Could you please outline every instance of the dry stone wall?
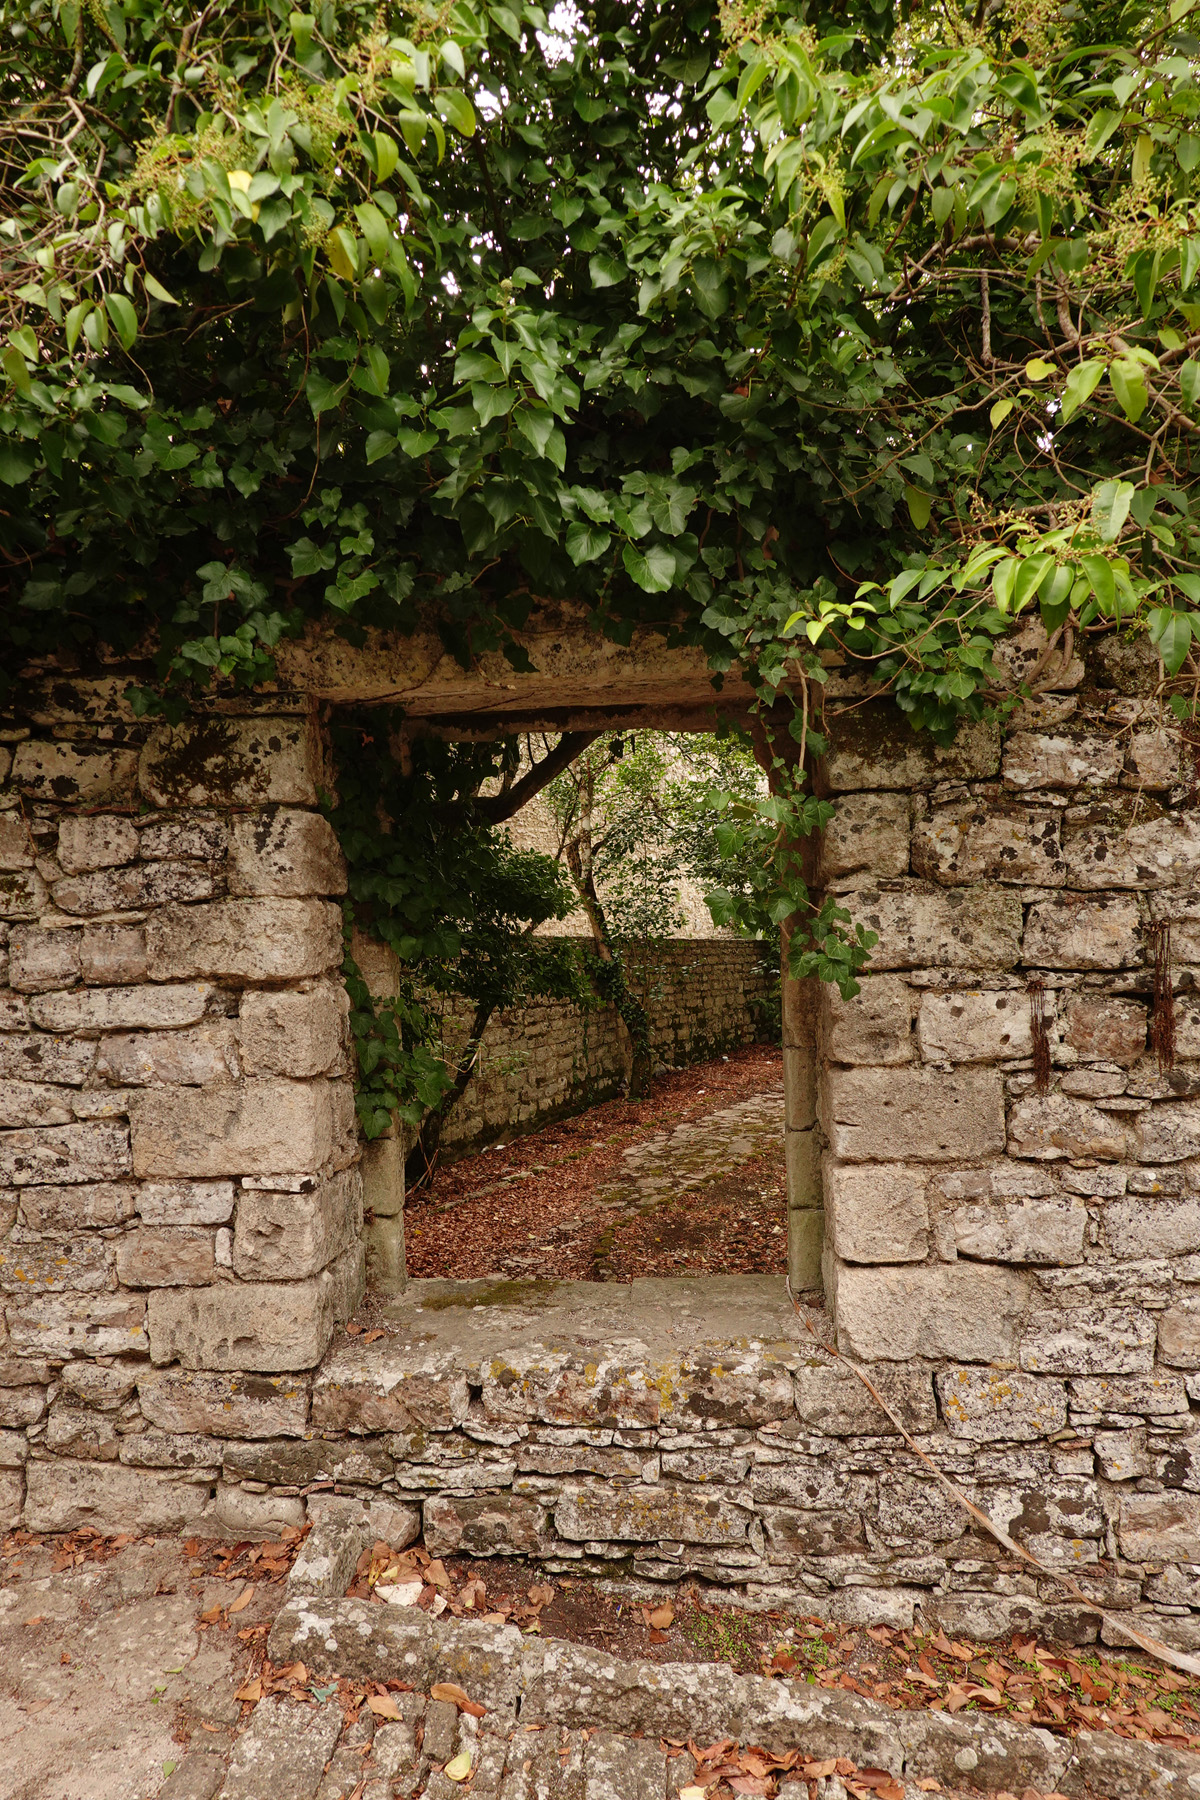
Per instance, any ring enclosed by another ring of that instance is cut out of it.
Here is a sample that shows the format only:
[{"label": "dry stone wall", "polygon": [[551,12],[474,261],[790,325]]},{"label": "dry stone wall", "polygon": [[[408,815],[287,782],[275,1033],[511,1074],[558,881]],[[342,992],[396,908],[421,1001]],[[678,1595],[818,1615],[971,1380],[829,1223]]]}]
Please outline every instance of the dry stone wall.
[{"label": "dry stone wall", "polygon": [[[628,1075],[625,1036],[612,1005],[585,1008],[551,999],[506,1011],[492,1019],[484,1035],[476,1074],[449,1119],[442,1139],[445,1149],[460,1153],[503,1132],[534,1129],[538,1122],[611,1097],[620,1091]],[[679,1067],[773,1035],[777,1028],[777,966],[772,948],[731,938],[635,945],[629,959],[634,985],[648,1007],[653,1054],[664,1063]],[[456,1041],[452,1027],[446,1039]]]}]

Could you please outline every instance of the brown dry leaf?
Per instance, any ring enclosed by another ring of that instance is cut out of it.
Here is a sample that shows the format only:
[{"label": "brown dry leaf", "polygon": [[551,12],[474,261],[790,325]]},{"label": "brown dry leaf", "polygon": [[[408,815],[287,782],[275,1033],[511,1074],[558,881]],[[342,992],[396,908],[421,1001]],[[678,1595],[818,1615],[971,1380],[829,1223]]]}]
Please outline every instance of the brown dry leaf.
[{"label": "brown dry leaf", "polygon": [[217,1605],[200,1614],[201,1622],[207,1624],[213,1624],[220,1620],[223,1610],[221,1606]]},{"label": "brown dry leaf", "polygon": [[308,1679],[307,1666],[302,1662],[298,1661],[289,1665],[284,1665],[274,1671],[274,1678],[292,1682],[306,1683]]},{"label": "brown dry leaf", "polygon": [[356,1336],[361,1333],[363,1328],[361,1324],[355,1321],[350,1321],[345,1324],[345,1329],[348,1335],[352,1336]]},{"label": "brown dry leaf", "polygon": [[487,1708],[471,1700],[463,1688],[455,1683],[441,1682],[433,1685],[430,1690],[430,1697],[435,1700],[453,1703],[460,1711],[477,1718],[485,1717]]},{"label": "brown dry leaf", "polygon": [[254,1703],[260,1700],[263,1694],[263,1686],[261,1678],[255,1677],[237,1691],[235,1698],[240,1701]]},{"label": "brown dry leaf", "polygon": [[674,1621],[675,1614],[673,1604],[669,1600],[648,1613],[647,1621],[651,1628],[660,1631],[666,1631]]},{"label": "brown dry leaf", "polygon": [[915,1783],[916,1787],[921,1791],[925,1792],[938,1793],[942,1791],[941,1783],[935,1778],[927,1777],[919,1780]]},{"label": "brown dry leaf", "polygon": [[378,1328],[370,1331],[364,1334],[363,1339],[364,1344],[369,1344],[387,1335],[385,1330]]},{"label": "brown dry leaf", "polygon": [[836,1772],[836,1759],[827,1759],[817,1762],[806,1762],[800,1766],[799,1773],[806,1779],[814,1780],[827,1778]]},{"label": "brown dry leaf", "polygon": [[199,1540],[193,1537],[185,1541],[183,1548],[186,1555],[190,1557],[194,1557],[200,1554],[201,1549],[201,1545]]},{"label": "brown dry leaf", "polygon": [[374,1715],[380,1718],[397,1721],[401,1720],[401,1713],[394,1698],[389,1694],[378,1695],[374,1694],[367,1696],[367,1705]]},{"label": "brown dry leaf", "polygon": [[774,1784],[766,1778],[752,1775],[735,1775],[729,1779],[729,1785],[735,1794],[755,1796],[770,1796]]},{"label": "brown dry leaf", "polygon": [[427,1583],[439,1589],[451,1590],[453,1584],[440,1558],[430,1561],[425,1571],[425,1579]]},{"label": "brown dry leaf", "polygon": [[248,1584],[231,1604],[228,1609],[230,1617],[244,1610],[254,1596],[255,1590],[254,1584]]},{"label": "brown dry leaf", "polygon": [[541,1585],[531,1587],[528,1591],[528,1598],[530,1606],[536,1610],[540,1610],[550,1605],[554,1598],[555,1591],[552,1585]]}]

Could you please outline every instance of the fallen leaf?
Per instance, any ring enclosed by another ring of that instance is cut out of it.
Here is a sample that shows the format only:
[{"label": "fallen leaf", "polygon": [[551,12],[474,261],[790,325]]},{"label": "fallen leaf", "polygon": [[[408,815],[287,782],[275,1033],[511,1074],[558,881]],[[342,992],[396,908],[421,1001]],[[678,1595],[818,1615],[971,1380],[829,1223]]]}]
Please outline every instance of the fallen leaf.
[{"label": "fallen leaf", "polygon": [[162,1764],[164,1775],[168,1777],[174,1772],[178,1765],[176,1761],[172,1760],[167,1760]]},{"label": "fallen leaf", "polygon": [[464,1782],[470,1774],[472,1765],[472,1759],[469,1751],[463,1751],[444,1766],[442,1773],[450,1780],[456,1782]]},{"label": "fallen leaf", "polygon": [[362,1331],[362,1325],[355,1321],[350,1321],[345,1324],[345,1329],[348,1335],[355,1336],[359,1335]]},{"label": "fallen leaf", "polygon": [[388,1694],[382,1695],[371,1695],[367,1697],[367,1706],[377,1717],[397,1721],[401,1720],[401,1714],[394,1698]]},{"label": "fallen leaf", "polygon": [[35,1615],[28,1618],[23,1622],[25,1626],[30,1627],[38,1625],[44,1621],[44,1615]]},{"label": "fallen leaf", "polygon": [[255,1586],[251,1583],[246,1586],[228,1608],[229,1615],[231,1616],[244,1610],[251,1600],[255,1592]]},{"label": "fallen leaf", "polygon": [[836,1759],[826,1759],[821,1761],[805,1763],[800,1766],[799,1773],[806,1779],[824,1779],[834,1774],[836,1769]]},{"label": "fallen leaf", "polygon": [[694,1785],[690,1785],[679,1791],[678,1800],[707,1800],[708,1789]]},{"label": "fallen leaf", "polygon": [[471,1700],[465,1691],[456,1683],[435,1683],[430,1690],[431,1699],[453,1703],[460,1711],[477,1718],[485,1717],[487,1708]]},{"label": "fallen leaf", "polygon": [[235,1696],[239,1701],[255,1703],[262,1698],[263,1686],[260,1678],[255,1677],[238,1690]]},{"label": "fallen leaf", "polygon": [[441,1559],[437,1558],[429,1563],[426,1570],[426,1579],[429,1584],[441,1589],[452,1589],[452,1583]]},{"label": "fallen leaf", "polygon": [[751,1775],[741,1775],[730,1778],[729,1785],[736,1794],[756,1796],[767,1796],[771,1794],[773,1784],[767,1778]]},{"label": "fallen leaf", "polygon": [[528,1591],[528,1598],[530,1606],[539,1610],[549,1605],[553,1601],[555,1591],[552,1585],[547,1585],[532,1586]]},{"label": "fallen leaf", "polygon": [[186,1540],[183,1547],[184,1553],[190,1557],[195,1557],[201,1552],[201,1545],[199,1540],[193,1537]]},{"label": "fallen leaf", "polygon": [[675,1614],[673,1604],[667,1601],[649,1613],[647,1621],[651,1628],[661,1631],[666,1631],[674,1621]]},{"label": "fallen leaf", "polygon": [[366,1333],[363,1338],[364,1344],[369,1344],[387,1335],[385,1330],[377,1328]]}]

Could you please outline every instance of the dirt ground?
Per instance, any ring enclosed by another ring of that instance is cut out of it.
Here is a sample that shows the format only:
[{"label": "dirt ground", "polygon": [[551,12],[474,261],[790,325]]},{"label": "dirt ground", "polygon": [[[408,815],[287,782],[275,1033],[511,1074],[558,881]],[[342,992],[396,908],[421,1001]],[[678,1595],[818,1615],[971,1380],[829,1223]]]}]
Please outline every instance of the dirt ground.
[{"label": "dirt ground", "polygon": [[[646,1101],[611,1101],[438,1169],[430,1190],[410,1197],[405,1216],[408,1274],[469,1280],[492,1274],[536,1273],[563,1279],[589,1280],[719,1273],[783,1273],[786,1266],[786,1194],[782,1131],[782,1053],[777,1045],[754,1045],[703,1064],[657,1076]],[[634,1187],[627,1153],[679,1128],[708,1120],[758,1096],[772,1099],[778,1089],[779,1139],[725,1165],[714,1179],[693,1180],[683,1172],[669,1197],[625,1191]]]}]

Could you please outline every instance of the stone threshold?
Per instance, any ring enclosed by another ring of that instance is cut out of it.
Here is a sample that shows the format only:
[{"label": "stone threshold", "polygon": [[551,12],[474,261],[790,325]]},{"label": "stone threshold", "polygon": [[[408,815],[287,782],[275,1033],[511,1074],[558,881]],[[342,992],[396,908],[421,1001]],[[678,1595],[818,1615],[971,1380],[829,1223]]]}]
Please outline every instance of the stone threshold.
[{"label": "stone threshold", "polygon": [[[907,1784],[931,1778],[951,1789],[985,1793],[1055,1792],[1080,1800],[1183,1800],[1200,1793],[1200,1755],[1098,1732],[1083,1732],[1071,1739],[999,1718],[893,1709],[854,1694],[779,1679],[737,1674],[724,1665],[623,1661],[589,1647],[525,1636],[515,1626],[430,1618],[417,1610],[294,1590],[273,1624],[267,1650],[274,1664],[302,1661],[310,1677],[401,1681],[425,1693],[437,1682],[454,1682],[486,1710],[484,1729],[503,1735],[520,1727],[616,1733],[653,1740],[710,1742],[724,1737],[780,1754],[797,1748],[811,1761],[847,1757],[860,1767],[883,1769]],[[340,1550],[333,1539],[325,1548],[340,1569],[352,1569],[361,1538],[350,1532]]]}]

